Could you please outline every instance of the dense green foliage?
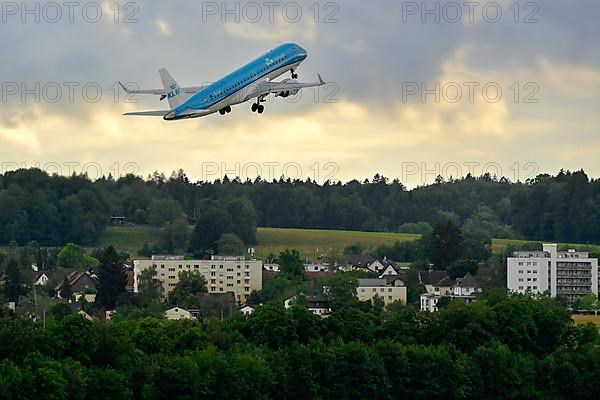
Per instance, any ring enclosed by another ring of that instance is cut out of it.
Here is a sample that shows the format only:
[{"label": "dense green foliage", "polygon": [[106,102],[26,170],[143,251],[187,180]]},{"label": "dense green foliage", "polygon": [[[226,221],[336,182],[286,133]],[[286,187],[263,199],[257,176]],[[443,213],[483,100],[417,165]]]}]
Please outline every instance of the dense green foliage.
[{"label": "dense green foliage", "polygon": [[[561,172],[556,176],[541,175],[525,183],[512,183],[486,175],[479,178],[469,177],[408,190],[397,180],[392,182],[377,174],[371,181],[317,184],[309,180],[245,181],[225,179],[212,182],[191,182],[181,170],[168,178],[157,173],[145,180],[131,175],[115,180],[107,177],[93,182],[83,176],[62,177],[48,175],[41,171],[30,169],[0,174],[0,243],[9,243],[12,239],[23,245],[34,240],[44,245],[85,244],[95,243],[111,215],[120,215],[135,223],[151,223],[158,226],[165,226],[183,215],[204,227],[192,236],[190,248],[194,251],[216,249],[216,243],[224,232],[235,234],[246,244],[255,243],[255,226],[360,230],[428,233],[427,223],[433,226],[440,221],[440,216],[455,219],[459,226],[463,226],[466,243],[490,236],[509,237],[513,235],[527,239],[577,243],[600,242],[600,194],[600,180],[589,180],[583,171],[572,173]],[[181,238],[166,237],[166,245],[176,247]],[[474,258],[486,258],[475,253]]]},{"label": "dense green foliage", "polygon": [[200,399],[386,399],[399,398],[422,399],[596,399],[600,394],[600,344],[596,328],[573,326],[565,309],[552,299],[542,298],[492,296],[472,305],[453,303],[437,314],[418,313],[408,307],[396,307],[393,311],[382,312],[365,303],[340,309],[327,319],[320,319],[300,305],[287,310],[277,303],[261,306],[249,317],[238,316],[224,321],[212,320],[203,325],[195,321],[169,321],[152,318],[90,322],[77,315],[63,316],[61,321],[50,319],[45,326],[22,319],[2,317],[0,328],[0,398],[21,399]]},{"label": "dense green foliage", "polygon": [[114,309],[117,303],[126,293],[127,278],[124,270],[122,261],[113,247],[108,247],[103,253],[100,263],[98,278],[97,294],[95,302],[97,306],[110,310]]}]

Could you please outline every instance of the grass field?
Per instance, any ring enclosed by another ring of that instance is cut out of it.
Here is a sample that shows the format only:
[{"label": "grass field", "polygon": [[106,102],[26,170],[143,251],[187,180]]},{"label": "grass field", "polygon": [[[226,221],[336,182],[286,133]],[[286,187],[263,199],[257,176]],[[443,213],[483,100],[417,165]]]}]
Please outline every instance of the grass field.
[{"label": "grass field", "polygon": [[277,254],[287,248],[294,248],[300,251],[304,257],[313,258],[325,253],[330,254],[341,253],[345,247],[359,242],[366,248],[374,248],[383,244],[392,245],[397,241],[410,241],[418,239],[421,235],[413,234],[405,234],[382,232],[368,232],[298,229],[268,228],[258,228],[257,235],[258,244],[256,248],[256,253],[259,258],[267,257],[270,253]]},{"label": "grass field", "polygon": [[[419,239],[420,235],[412,234],[342,231],[271,228],[258,228],[257,233],[258,243],[255,247],[257,257],[262,258],[267,256],[271,253],[277,254],[287,248],[299,250],[304,257],[312,258],[325,253],[330,254],[343,251],[346,246],[356,243],[360,243],[367,248],[372,248],[384,244],[392,245],[397,241],[407,241]],[[158,242],[162,229],[148,226],[137,226],[133,227],[108,227],[101,237],[98,245],[103,247],[109,245],[114,245],[120,250],[128,252],[131,256],[137,256],[145,241],[151,244]]]},{"label": "grass field", "polygon": [[573,319],[576,325],[582,325],[587,323],[590,322],[594,324],[600,329],[600,314],[599,316],[587,315],[572,315],[572,319]]},{"label": "grass field", "polygon": [[[410,241],[420,239],[420,234],[404,234],[384,232],[366,232],[331,230],[296,229],[280,228],[257,228],[257,235],[258,244],[254,246],[258,257],[262,259],[271,253],[276,254],[288,248],[294,248],[300,251],[303,256],[309,258],[314,258],[323,254],[332,254],[341,253],[345,247],[358,242],[368,249],[372,249],[383,244],[392,245],[397,241]],[[105,230],[98,244],[100,246],[114,245],[120,250],[126,251],[133,256],[137,256],[145,241],[151,244],[157,243],[160,237],[161,229],[149,226],[137,226],[133,227],[110,227]],[[505,239],[494,239],[492,243],[492,252],[500,252],[511,245],[517,246],[537,242]],[[594,245],[572,244],[559,244],[559,249],[564,250],[571,248],[600,254],[600,246]]]},{"label": "grass field", "polygon": [[120,251],[126,251],[132,256],[137,256],[145,241],[152,245],[154,243],[158,242],[160,237],[161,229],[149,226],[136,226],[134,227],[108,227],[103,233],[98,244],[101,247],[112,245]]}]

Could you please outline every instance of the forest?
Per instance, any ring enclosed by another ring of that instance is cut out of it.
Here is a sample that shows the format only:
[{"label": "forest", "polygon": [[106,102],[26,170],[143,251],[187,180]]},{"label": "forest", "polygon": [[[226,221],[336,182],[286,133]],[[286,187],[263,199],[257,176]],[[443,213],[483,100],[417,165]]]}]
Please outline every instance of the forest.
[{"label": "forest", "polygon": [[177,227],[182,221],[195,224],[205,218],[227,225],[246,244],[254,243],[256,226],[276,227],[408,232],[419,228],[423,224],[436,225],[441,215],[453,218],[461,227],[477,214],[484,213],[496,227],[498,237],[577,243],[600,243],[600,181],[588,178],[584,171],[560,171],[556,176],[542,175],[526,182],[511,182],[506,179],[486,175],[479,177],[470,176],[446,181],[440,177],[434,184],[408,190],[401,182],[378,175],[369,180],[318,184],[314,181],[281,179],[268,182],[260,178],[244,181],[226,178],[212,182],[192,182],[181,169],[168,177],[158,172],[145,178],[129,175],[114,180],[111,176],[92,181],[82,174],[66,177],[47,174],[37,168],[7,172],[0,176],[0,244],[16,243],[22,245],[34,241],[42,245],[63,245],[70,242],[82,245],[94,244],[107,225],[110,216],[125,216],[130,223]]},{"label": "forest", "polygon": [[298,304],[287,310],[281,304],[271,303],[259,307],[249,316],[238,315],[222,321],[214,319],[204,323],[192,320],[170,321],[143,315],[131,318],[119,313],[109,322],[91,322],[78,315],[57,316],[38,323],[3,313],[0,317],[0,399],[200,399],[386,399],[399,398],[422,399],[597,399],[600,395],[600,341],[598,331],[593,325],[574,326],[565,307],[556,299],[515,295],[508,297],[499,292],[492,292],[470,306],[456,301],[437,313],[419,313],[409,306],[396,305],[386,310],[376,303],[351,303],[338,308],[329,318],[322,319]]}]

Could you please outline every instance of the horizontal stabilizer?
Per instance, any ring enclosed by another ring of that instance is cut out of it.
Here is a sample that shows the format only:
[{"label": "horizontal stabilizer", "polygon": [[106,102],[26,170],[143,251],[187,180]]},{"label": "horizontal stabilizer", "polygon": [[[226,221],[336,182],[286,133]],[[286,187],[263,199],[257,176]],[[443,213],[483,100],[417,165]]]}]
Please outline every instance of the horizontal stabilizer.
[{"label": "horizontal stabilizer", "polygon": [[169,110],[157,110],[155,111],[149,111],[133,112],[129,112],[122,115],[131,116],[158,116],[163,117],[171,111]]}]

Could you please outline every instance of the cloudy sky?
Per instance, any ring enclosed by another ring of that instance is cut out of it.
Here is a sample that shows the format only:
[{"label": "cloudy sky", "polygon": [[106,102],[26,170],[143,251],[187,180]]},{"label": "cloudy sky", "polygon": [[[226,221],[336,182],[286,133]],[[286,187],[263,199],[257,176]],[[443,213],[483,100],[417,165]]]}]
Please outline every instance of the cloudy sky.
[{"label": "cloudy sky", "polygon": [[[343,180],[368,178],[379,172],[413,186],[433,181],[436,175],[456,176],[487,171],[522,181],[535,173],[584,168],[591,176],[600,176],[600,56],[600,3],[596,0],[481,1],[477,2],[326,1],[210,2],[176,0],[101,2],[2,2],[0,26],[1,50],[0,162],[3,170],[39,165],[50,172],[87,171],[90,176],[134,172],[144,176],[156,170],[167,174],[182,167],[193,180],[211,180],[222,175],[277,177],[281,175]],[[147,89],[161,86],[157,70],[166,66],[181,85],[197,85],[215,80],[281,43],[290,41],[300,43],[310,54],[299,70],[301,81],[313,82],[319,71],[330,84],[319,91],[307,90],[300,98],[268,100],[263,116],[250,112],[250,104],[238,105],[225,118],[218,115],[188,121],[166,122],[159,118],[123,117],[122,112],[168,108],[155,97],[124,98],[115,83],[121,79]]]}]

